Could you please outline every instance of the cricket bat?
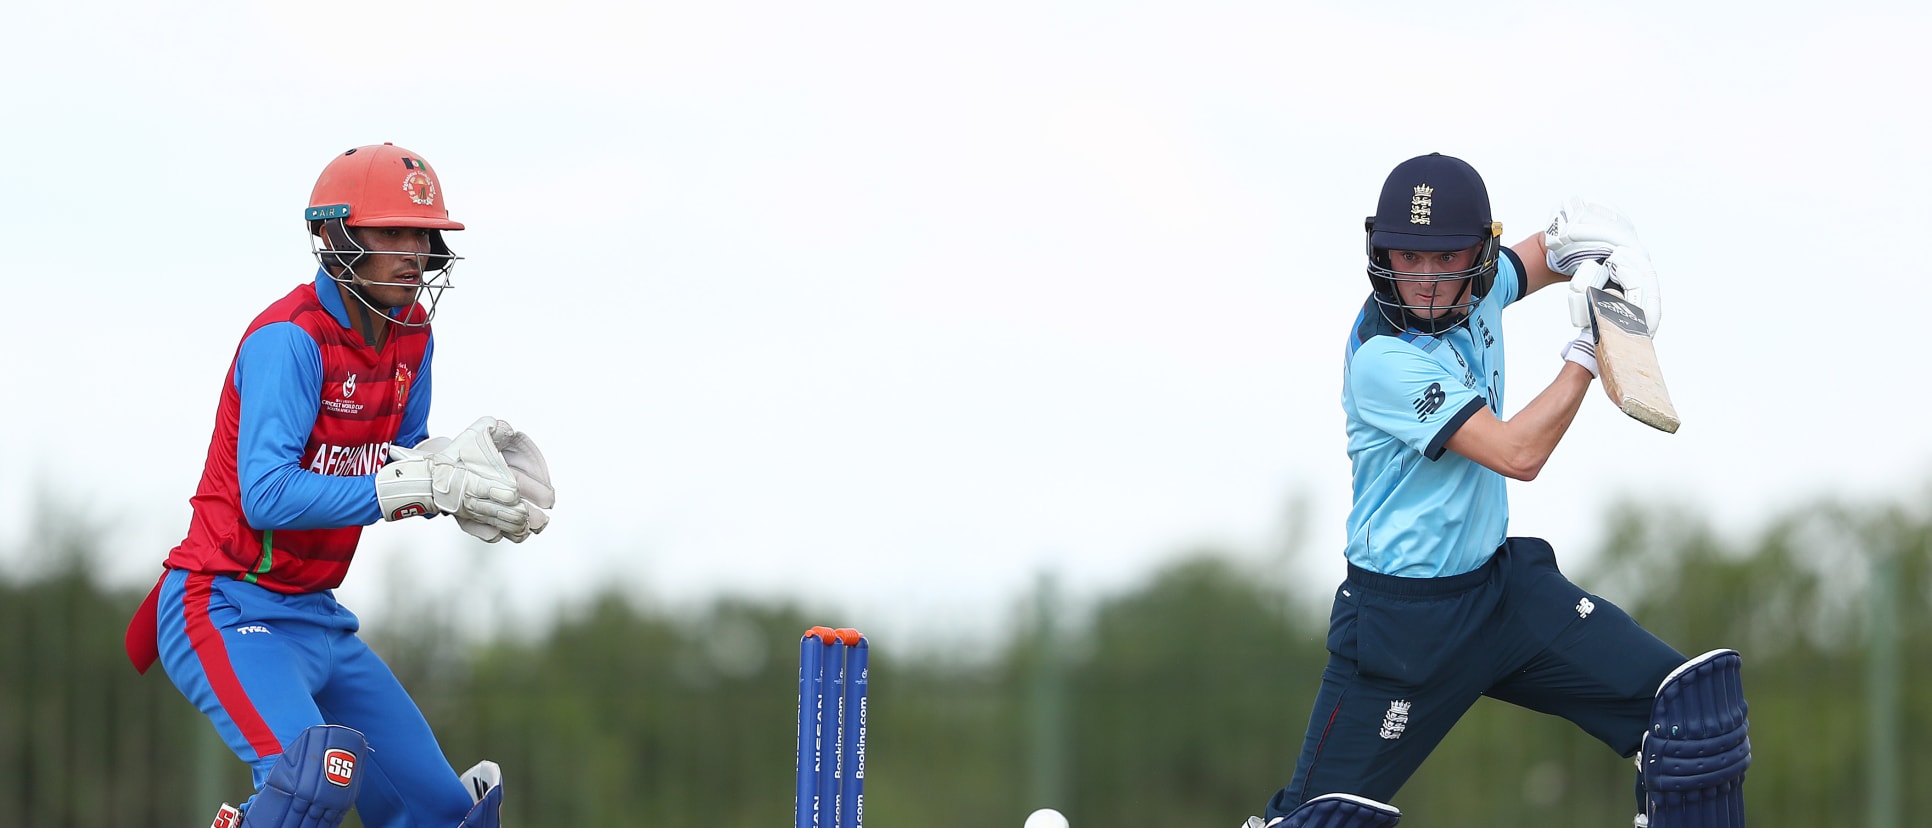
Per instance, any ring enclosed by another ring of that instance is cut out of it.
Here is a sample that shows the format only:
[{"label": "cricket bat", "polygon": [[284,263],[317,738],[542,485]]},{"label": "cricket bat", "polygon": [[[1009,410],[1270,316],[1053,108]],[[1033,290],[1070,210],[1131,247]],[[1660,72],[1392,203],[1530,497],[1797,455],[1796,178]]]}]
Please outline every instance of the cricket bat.
[{"label": "cricket bat", "polygon": [[1625,414],[1662,431],[1674,434],[1682,423],[1669,395],[1642,309],[1612,291],[1591,287],[1587,291],[1592,327],[1597,339],[1597,358],[1604,390]]}]

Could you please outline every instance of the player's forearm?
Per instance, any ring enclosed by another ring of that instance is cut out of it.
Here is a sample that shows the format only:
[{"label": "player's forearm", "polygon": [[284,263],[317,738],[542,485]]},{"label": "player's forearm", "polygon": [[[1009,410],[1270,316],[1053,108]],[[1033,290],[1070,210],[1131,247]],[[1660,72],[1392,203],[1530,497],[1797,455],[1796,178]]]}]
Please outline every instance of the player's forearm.
[{"label": "player's forearm", "polygon": [[289,466],[273,470],[259,479],[242,481],[242,503],[245,517],[251,527],[260,530],[283,529],[292,530],[337,528],[370,525],[379,520],[381,513],[376,496],[373,475],[341,476],[318,474]]},{"label": "player's forearm", "polygon": [[1544,238],[1541,233],[1536,233],[1511,246],[1511,250],[1517,254],[1523,267],[1526,287],[1526,295],[1553,284],[1568,282],[1570,278],[1550,269]]},{"label": "player's forearm", "polygon": [[1586,368],[1566,362],[1555,381],[1512,418],[1506,421],[1494,417],[1486,407],[1476,412],[1446,443],[1446,448],[1509,478],[1527,481],[1537,476],[1572,421],[1589,386],[1591,378]]},{"label": "player's forearm", "polygon": [[1522,465],[1529,473],[1522,480],[1533,479],[1550,457],[1573,421],[1593,379],[1588,370],[1577,364],[1565,362],[1555,380],[1506,423],[1509,431],[1521,449]]}]

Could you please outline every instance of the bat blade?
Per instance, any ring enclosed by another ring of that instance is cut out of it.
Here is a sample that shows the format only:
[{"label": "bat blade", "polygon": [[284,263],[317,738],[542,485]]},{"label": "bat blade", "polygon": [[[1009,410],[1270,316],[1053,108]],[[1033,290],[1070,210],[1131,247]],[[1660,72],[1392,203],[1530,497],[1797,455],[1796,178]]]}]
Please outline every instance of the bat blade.
[{"label": "bat blade", "polygon": [[1647,326],[1643,310],[1616,293],[1589,287],[1588,294],[1593,329],[1598,341],[1597,355],[1604,389],[1624,413],[1661,431],[1675,434],[1682,422],[1670,398]]}]

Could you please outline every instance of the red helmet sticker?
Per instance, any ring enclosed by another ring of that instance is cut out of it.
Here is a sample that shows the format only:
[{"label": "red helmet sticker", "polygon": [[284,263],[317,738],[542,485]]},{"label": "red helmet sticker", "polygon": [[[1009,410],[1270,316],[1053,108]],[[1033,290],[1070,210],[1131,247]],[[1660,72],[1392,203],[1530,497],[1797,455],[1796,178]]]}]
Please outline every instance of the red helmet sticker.
[{"label": "red helmet sticker", "polygon": [[403,189],[411,201],[419,205],[429,206],[435,204],[436,190],[433,179],[423,172],[419,171],[411,171],[404,176]]}]

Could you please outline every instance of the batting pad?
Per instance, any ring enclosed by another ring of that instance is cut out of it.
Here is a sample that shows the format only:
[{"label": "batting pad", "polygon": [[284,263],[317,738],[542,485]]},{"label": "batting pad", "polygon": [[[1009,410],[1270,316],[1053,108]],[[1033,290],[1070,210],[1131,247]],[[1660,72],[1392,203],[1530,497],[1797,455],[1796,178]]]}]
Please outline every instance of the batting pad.
[{"label": "batting pad", "polygon": [[1741,689],[1741,658],[1735,650],[1719,649],[1698,656],[1673,671],[1660,686],[1652,708],[1652,724],[1640,747],[1641,769],[1650,828],[1744,828],[1743,778],[1751,760],[1746,703]]},{"label": "batting pad", "polygon": [[304,730],[283,752],[269,772],[263,787],[246,807],[242,821],[243,828],[335,828],[342,823],[354,805],[361,778],[359,765],[368,748],[360,732],[339,725],[317,725]]},{"label": "batting pad", "polygon": [[1280,820],[1270,824],[1269,828],[1386,828],[1397,825],[1400,820],[1400,811],[1394,807],[1374,800],[1347,794],[1333,793],[1318,796],[1305,802]]}]

